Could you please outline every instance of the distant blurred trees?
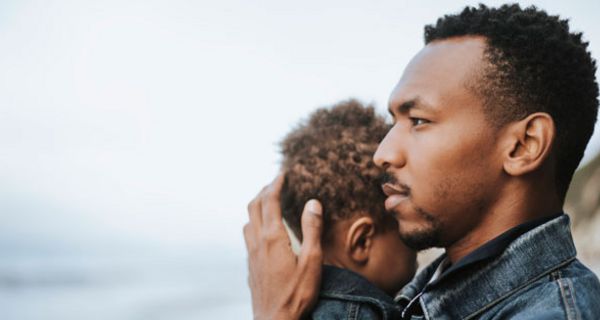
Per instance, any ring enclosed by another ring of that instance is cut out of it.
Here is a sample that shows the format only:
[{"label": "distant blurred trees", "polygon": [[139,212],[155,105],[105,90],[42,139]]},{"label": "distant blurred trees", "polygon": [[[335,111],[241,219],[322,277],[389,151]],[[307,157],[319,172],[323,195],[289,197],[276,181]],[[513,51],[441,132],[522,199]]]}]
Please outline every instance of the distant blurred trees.
[{"label": "distant blurred trees", "polygon": [[600,204],[600,153],[594,159],[576,172],[567,195],[566,206],[567,213],[571,213],[573,226],[576,227],[589,222],[599,214]]},{"label": "distant blurred trees", "polygon": [[593,268],[597,273],[600,272],[600,153],[594,159],[576,172],[567,195],[565,206],[565,212],[571,216],[575,241],[580,259]]}]

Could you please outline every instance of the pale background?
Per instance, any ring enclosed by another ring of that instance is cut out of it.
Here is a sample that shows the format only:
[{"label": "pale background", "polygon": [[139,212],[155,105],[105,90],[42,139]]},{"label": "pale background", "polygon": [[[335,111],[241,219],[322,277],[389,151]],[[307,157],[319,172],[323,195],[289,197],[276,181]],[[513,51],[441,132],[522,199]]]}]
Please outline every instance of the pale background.
[{"label": "pale background", "polygon": [[[5,1],[0,1],[0,318],[6,320],[51,319],[251,319],[249,297],[246,285],[245,252],[241,229],[246,220],[246,203],[276,174],[278,165],[277,142],[300,119],[314,109],[352,96],[375,104],[384,113],[387,97],[411,56],[422,47],[422,27],[443,14],[455,12],[476,1],[179,1]],[[571,18],[571,27],[584,32],[595,58],[600,50],[600,2],[584,1],[530,1],[554,14]],[[600,151],[599,126],[583,161],[589,160]]]}]

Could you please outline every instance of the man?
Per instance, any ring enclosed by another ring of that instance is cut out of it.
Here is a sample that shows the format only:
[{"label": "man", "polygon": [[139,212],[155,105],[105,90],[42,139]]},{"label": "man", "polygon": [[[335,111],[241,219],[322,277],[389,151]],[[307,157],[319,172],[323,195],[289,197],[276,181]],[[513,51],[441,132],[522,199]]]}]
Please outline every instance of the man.
[{"label": "man", "polygon": [[[521,9],[517,4],[491,8],[481,5],[439,19],[436,24],[425,28],[426,46],[412,59],[390,97],[389,109],[395,123],[380,145],[374,157],[375,163],[387,172],[382,188],[387,195],[386,208],[396,216],[403,240],[412,248],[445,247],[446,253],[424,269],[397,296],[397,301],[404,309],[402,318],[451,319],[490,319],[519,318],[600,319],[600,284],[596,276],[577,260],[567,217],[561,211],[568,186],[593,131],[598,109],[598,88],[595,77],[596,66],[579,34],[569,32],[568,22],[534,8]],[[318,241],[321,229],[320,204],[315,200],[308,201],[303,214],[304,243],[297,260],[291,253],[281,222],[278,195],[282,181],[279,177],[249,204],[250,222],[243,228],[249,253],[250,283],[255,317],[263,319],[297,319],[309,309],[316,296],[322,254]]]}]

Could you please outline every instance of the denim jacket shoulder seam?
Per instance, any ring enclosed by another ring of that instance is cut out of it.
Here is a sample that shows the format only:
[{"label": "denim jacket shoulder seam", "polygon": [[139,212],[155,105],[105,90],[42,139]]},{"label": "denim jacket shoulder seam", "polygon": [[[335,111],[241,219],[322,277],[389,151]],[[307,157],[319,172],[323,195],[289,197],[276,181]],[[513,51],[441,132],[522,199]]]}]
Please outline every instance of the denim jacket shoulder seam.
[{"label": "denim jacket shoulder seam", "polygon": [[349,305],[347,317],[350,320],[354,320],[358,319],[358,316],[359,304],[355,302],[349,302]]},{"label": "denim jacket shoulder seam", "polygon": [[577,320],[581,319],[579,312],[576,305],[575,300],[574,287],[571,282],[569,278],[561,278],[556,281],[560,289],[562,302],[563,302],[568,320]]},{"label": "denim jacket shoulder seam", "polygon": [[550,274],[558,269],[563,267],[576,260],[576,257],[574,256],[562,262],[530,279],[530,280],[517,287],[496,299],[487,304],[478,310],[465,317],[465,319],[474,319],[482,313],[509,297],[515,293],[525,288],[531,284]]}]

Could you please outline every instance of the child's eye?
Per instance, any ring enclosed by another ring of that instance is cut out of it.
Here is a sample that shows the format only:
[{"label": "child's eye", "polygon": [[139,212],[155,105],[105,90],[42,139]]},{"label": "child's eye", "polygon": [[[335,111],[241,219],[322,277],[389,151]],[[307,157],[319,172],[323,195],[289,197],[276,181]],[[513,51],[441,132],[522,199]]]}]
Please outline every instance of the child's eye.
[{"label": "child's eye", "polygon": [[429,121],[425,119],[413,117],[411,117],[410,120],[413,126],[418,126],[424,124],[429,123]]}]

